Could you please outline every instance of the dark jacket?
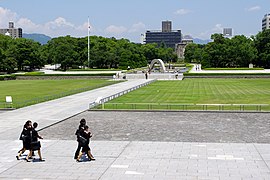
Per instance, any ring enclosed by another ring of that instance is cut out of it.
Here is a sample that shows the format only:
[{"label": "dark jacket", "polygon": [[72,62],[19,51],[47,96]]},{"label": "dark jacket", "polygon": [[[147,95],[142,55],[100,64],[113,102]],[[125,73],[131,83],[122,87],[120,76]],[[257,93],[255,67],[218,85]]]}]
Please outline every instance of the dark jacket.
[{"label": "dark jacket", "polygon": [[20,139],[21,141],[22,139],[23,143],[24,148],[28,149],[27,150],[31,148],[32,136],[32,128],[23,128],[23,130],[21,134]]},{"label": "dark jacket", "polygon": [[88,132],[83,131],[82,137],[86,139],[86,140],[85,144],[83,144],[82,148],[83,146],[82,152],[88,152],[90,149],[89,145],[90,139],[92,136],[90,132],[86,133]]},{"label": "dark jacket", "polygon": [[79,137],[82,137],[84,132],[84,125],[80,125],[76,131],[75,135],[77,136],[77,140],[80,144],[81,141],[81,138]]},{"label": "dark jacket", "polygon": [[32,131],[32,141],[35,142],[39,140],[37,139],[42,139],[41,135],[40,137],[39,135],[35,128],[33,128]]}]

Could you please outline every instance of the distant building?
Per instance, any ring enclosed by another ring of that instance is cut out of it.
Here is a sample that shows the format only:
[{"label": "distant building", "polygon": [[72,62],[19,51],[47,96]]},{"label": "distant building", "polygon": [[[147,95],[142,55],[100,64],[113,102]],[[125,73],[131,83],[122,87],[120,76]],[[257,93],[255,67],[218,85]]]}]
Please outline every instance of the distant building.
[{"label": "distant building", "polygon": [[162,32],[171,32],[172,30],[172,22],[170,21],[162,21]]},{"label": "distant building", "polygon": [[158,45],[162,45],[160,44],[164,43],[166,47],[172,48],[175,49],[175,45],[179,43],[181,43],[182,37],[181,30],[172,30],[172,22],[170,21],[163,21],[162,24],[162,31],[158,30],[152,31],[146,31],[145,36],[145,42],[146,44],[153,43],[157,43]]},{"label": "distant building", "polygon": [[193,43],[193,38],[190,36],[186,36],[182,41],[181,43],[176,44],[176,51],[177,57],[183,59],[184,57],[185,49],[188,44]]},{"label": "distant building", "polygon": [[270,29],[270,14],[266,14],[262,20],[262,30]]},{"label": "distant building", "polygon": [[223,28],[223,36],[226,37],[232,37],[233,35],[233,29],[231,28]]},{"label": "distant building", "polygon": [[14,24],[13,22],[9,22],[9,28],[5,29],[0,29],[0,34],[7,35],[7,36],[11,36],[13,38],[22,38],[22,29],[20,28],[14,28]]}]

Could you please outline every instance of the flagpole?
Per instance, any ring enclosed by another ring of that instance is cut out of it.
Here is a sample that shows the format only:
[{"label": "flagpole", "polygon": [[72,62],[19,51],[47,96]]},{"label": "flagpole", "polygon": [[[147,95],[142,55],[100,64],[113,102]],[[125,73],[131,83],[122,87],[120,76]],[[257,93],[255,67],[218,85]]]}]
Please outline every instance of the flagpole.
[{"label": "flagpole", "polygon": [[89,17],[88,18],[88,28],[87,26],[88,30],[88,68],[90,68],[90,30]]}]

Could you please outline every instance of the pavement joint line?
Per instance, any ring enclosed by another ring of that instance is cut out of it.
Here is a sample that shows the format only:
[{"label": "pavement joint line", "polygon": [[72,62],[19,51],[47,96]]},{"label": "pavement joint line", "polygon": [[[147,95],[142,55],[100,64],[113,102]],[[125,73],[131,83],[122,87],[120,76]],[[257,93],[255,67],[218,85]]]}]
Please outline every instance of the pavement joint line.
[{"label": "pavement joint line", "polygon": [[261,158],[268,169],[270,172],[270,168],[262,156],[258,149],[254,143],[252,143],[252,144],[260,156],[260,158]]},{"label": "pavement joint line", "polygon": [[119,152],[119,154],[110,164],[104,171],[100,176],[98,179],[102,179],[102,178],[108,170],[112,165],[123,153],[126,149],[132,142],[133,141],[129,141],[129,143],[125,145],[125,146],[121,152],[120,154]]},{"label": "pavement joint line", "polygon": [[64,119],[51,124],[42,128],[38,130],[38,132],[51,127],[65,121],[76,116],[81,114],[89,110],[85,110],[83,111],[71,116]]},{"label": "pavement joint line", "polygon": [[[18,162],[13,165],[9,167],[5,170],[0,172],[0,175],[4,173],[17,166],[22,163],[24,162],[20,160]],[[0,179],[2,179],[1,176]],[[15,158],[15,157],[14,156],[14,158]]]}]

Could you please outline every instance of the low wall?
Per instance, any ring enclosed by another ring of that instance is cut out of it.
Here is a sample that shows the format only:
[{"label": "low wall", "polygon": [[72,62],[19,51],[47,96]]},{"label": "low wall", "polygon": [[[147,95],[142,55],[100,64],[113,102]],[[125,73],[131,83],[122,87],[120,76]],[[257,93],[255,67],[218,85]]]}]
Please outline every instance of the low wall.
[{"label": "low wall", "polygon": [[[152,74],[148,74],[148,79],[166,80],[182,80],[183,78],[183,74],[181,73],[180,72],[176,78],[176,75],[175,74],[167,73],[150,73]],[[145,74],[141,73],[137,74],[126,74],[126,79],[146,79],[146,78]]]}]

